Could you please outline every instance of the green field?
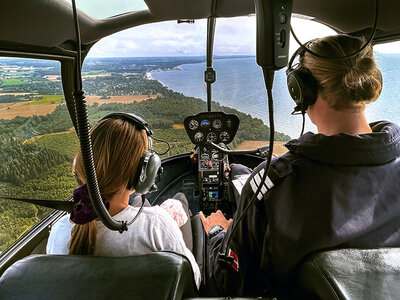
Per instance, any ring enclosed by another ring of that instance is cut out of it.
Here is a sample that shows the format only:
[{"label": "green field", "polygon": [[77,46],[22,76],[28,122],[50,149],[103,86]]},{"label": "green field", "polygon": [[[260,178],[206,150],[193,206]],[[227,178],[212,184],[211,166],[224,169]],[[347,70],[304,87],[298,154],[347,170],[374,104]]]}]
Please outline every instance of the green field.
[{"label": "green field", "polygon": [[34,97],[32,102],[28,103],[28,105],[49,104],[60,104],[65,101],[64,98],[64,96],[60,95],[38,95]]},{"label": "green field", "polygon": [[17,78],[11,78],[7,79],[2,79],[0,80],[4,86],[10,85],[14,85],[23,84],[25,81],[21,79]]}]

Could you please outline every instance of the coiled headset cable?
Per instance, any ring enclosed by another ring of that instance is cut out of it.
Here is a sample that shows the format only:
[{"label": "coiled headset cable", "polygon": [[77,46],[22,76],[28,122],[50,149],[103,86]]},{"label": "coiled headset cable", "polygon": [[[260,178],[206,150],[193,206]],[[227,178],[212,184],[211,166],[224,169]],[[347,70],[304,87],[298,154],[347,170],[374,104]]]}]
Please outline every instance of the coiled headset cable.
[{"label": "coiled headset cable", "polygon": [[273,150],[274,138],[274,131],[273,102],[272,89],[274,74],[274,70],[268,69],[263,68],[264,78],[267,92],[268,100],[269,121],[270,129],[269,148],[267,157],[267,161],[264,169],[264,173],[260,183],[257,189],[245,207],[240,215],[234,223],[232,229],[228,234],[228,237],[224,243],[220,253],[218,255],[218,260],[224,263],[232,264],[232,258],[230,258],[228,253],[230,248],[228,246],[232,238],[233,234],[240,224],[250,208],[258,197],[259,194],[267,177],[271,163]]}]

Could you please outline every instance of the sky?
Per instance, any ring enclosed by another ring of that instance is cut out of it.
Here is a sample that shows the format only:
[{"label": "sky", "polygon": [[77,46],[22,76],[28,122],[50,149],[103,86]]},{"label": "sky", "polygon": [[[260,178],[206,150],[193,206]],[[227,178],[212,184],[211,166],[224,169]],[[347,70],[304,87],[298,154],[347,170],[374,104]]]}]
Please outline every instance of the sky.
[{"label": "sky", "polygon": [[[159,56],[204,56],[206,53],[206,48],[207,20],[196,20],[194,24],[183,23],[179,24],[175,21],[166,22],[143,25],[120,32],[105,38],[96,43],[89,53],[88,57],[136,57]],[[249,17],[225,18],[217,19],[214,47],[214,55],[255,55],[256,38],[255,23],[255,16],[247,16]],[[312,21],[296,18],[292,18],[292,26],[296,34],[303,43],[314,38],[335,34],[329,27]],[[376,52],[391,53],[400,53],[400,42],[395,42],[382,45],[376,45],[374,48]],[[290,52],[292,53],[299,47],[292,37],[290,43]]]}]

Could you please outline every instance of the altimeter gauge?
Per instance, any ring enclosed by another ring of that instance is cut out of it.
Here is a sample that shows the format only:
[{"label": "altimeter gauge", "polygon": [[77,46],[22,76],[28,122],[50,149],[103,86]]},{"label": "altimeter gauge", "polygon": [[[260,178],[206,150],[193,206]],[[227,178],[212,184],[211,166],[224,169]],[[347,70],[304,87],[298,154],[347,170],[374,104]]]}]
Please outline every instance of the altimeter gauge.
[{"label": "altimeter gauge", "polygon": [[215,119],[213,122],[213,127],[216,129],[220,129],[222,126],[222,121],[219,119]]}]

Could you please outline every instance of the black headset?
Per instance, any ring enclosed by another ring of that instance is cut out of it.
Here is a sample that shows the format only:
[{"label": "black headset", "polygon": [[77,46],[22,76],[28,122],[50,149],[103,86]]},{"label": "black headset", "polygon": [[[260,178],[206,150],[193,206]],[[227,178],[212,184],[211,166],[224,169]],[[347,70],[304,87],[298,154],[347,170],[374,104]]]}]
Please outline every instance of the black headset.
[{"label": "black headset", "polygon": [[[297,56],[302,57],[309,48],[308,46],[316,39],[313,39],[303,45],[295,51],[290,60],[286,71],[287,79],[287,86],[290,94],[296,105],[292,114],[297,114],[298,112],[304,115],[309,106],[314,104],[317,98],[318,87],[318,83],[311,73],[309,69],[303,66],[299,63],[293,66],[293,62]],[[383,83],[383,79],[380,70],[377,70],[377,77],[382,87]],[[345,56],[343,57],[322,57],[327,59],[332,58],[332,59],[339,58],[346,58],[350,56]],[[358,51],[352,54],[351,56],[358,54],[365,46]],[[310,52],[312,56],[315,53]]]},{"label": "black headset", "polygon": [[155,181],[158,175],[162,173],[161,161],[160,157],[151,149],[152,141],[151,135],[153,134],[153,131],[149,129],[148,123],[143,119],[135,114],[129,113],[118,112],[116,113],[112,113],[108,115],[101,119],[102,120],[111,118],[114,119],[119,119],[130,122],[133,125],[139,130],[145,130],[147,136],[148,142],[148,150],[144,153],[139,162],[138,166],[136,170],[132,175],[128,182],[127,189],[130,190],[134,189],[136,194],[141,195],[151,192],[155,191],[157,188],[155,184]]},{"label": "black headset", "polygon": [[286,71],[287,79],[287,86],[290,94],[296,105],[292,114],[296,114],[298,112],[304,114],[310,105],[314,104],[317,98],[318,84],[316,80],[311,73],[308,68],[304,67],[300,63],[293,66],[293,62],[297,56],[302,57],[305,52],[304,47],[306,47],[314,40],[311,40],[302,47],[298,48],[292,56],[289,62],[288,67]]}]

